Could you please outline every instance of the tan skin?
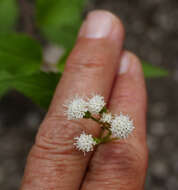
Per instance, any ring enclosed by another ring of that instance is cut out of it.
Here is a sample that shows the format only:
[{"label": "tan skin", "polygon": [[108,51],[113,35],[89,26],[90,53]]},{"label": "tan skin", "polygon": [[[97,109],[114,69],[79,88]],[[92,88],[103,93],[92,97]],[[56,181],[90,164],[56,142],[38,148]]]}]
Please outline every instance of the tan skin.
[{"label": "tan skin", "polygon": [[[59,83],[49,110],[39,129],[34,146],[32,148],[28,157],[27,163],[24,176],[20,190],[106,190],[110,189],[115,190],[140,190],[144,189],[144,185],[147,165],[146,125],[146,93],[144,79],[140,61],[134,54],[123,50],[124,32],[123,26],[121,22],[117,17],[106,11],[93,11],[87,18],[81,30],[75,46],[68,59],[64,73]],[[97,93],[103,95],[108,103],[108,108],[114,113],[118,113],[122,112],[129,115],[133,120],[136,128],[131,136],[125,140],[115,141],[105,144],[100,145],[93,153],[88,153],[84,156],[82,152],[78,151],[73,147],[74,137],[79,135],[83,130],[96,136],[100,135],[100,128],[92,121],[86,120],[68,121],[64,113],[64,104],[67,99],[77,94],[89,96],[93,93]],[[97,35],[93,36],[88,34],[87,24],[92,17],[98,19],[103,15],[113,21],[111,28],[107,34]],[[120,62],[130,65],[125,69],[121,68]]]}]

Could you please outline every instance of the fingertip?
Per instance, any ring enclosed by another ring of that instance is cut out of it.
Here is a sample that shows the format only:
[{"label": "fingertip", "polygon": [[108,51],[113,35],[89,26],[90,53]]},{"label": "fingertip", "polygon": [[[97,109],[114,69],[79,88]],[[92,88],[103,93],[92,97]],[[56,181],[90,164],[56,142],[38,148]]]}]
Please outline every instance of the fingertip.
[{"label": "fingertip", "polygon": [[119,69],[119,73],[120,75],[125,74],[130,74],[134,76],[134,78],[143,77],[143,72],[141,62],[139,58],[133,53],[129,51],[124,51],[121,56],[120,66]]},{"label": "fingertip", "polygon": [[118,40],[125,38],[124,37],[124,27],[121,20],[115,15],[112,13],[108,11],[104,10],[95,10],[88,13],[87,17],[82,26],[79,33],[79,37],[89,38],[90,39],[94,39],[109,38],[115,40],[118,44]]},{"label": "fingertip", "polygon": [[145,105],[145,111],[147,108],[146,104],[147,102],[147,95],[145,82],[143,70],[141,61],[139,57],[133,53],[129,51],[125,50],[121,59],[121,70],[122,68],[127,61],[128,65],[128,69],[126,73],[125,71],[126,76],[124,76],[128,79],[124,79],[125,81],[127,80],[129,84],[129,80],[130,82],[130,84],[134,84],[136,92],[135,93],[139,95],[137,96],[142,98],[139,98],[143,100],[143,105]]}]

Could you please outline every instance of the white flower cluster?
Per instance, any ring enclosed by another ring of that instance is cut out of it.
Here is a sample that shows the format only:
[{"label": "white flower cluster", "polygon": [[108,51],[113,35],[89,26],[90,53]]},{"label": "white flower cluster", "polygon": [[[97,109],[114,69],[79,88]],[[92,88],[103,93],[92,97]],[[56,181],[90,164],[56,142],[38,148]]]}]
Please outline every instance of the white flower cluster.
[{"label": "white flower cluster", "polygon": [[133,122],[134,121],[130,120],[129,116],[123,115],[121,112],[121,114],[117,116],[117,114],[114,118],[111,123],[111,125],[110,129],[112,133],[113,136],[117,138],[123,139],[128,137],[128,135],[132,132],[135,127],[134,128]]},{"label": "white flower cluster", "polygon": [[103,97],[99,95],[95,95],[90,99],[87,100],[89,101],[85,101],[84,98],[79,97],[77,96],[66,105],[67,109],[66,113],[69,120],[79,119],[84,118],[85,114],[89,111],[92,114],[98,114],[103,108],[105,106],[104,97]]},{"label": "white flower cluster", "polygon": [[67,113],[68,120],[74,120],[83,118],[88,110],[88,104],[84,99],[77,96],[72,100],[66,105],[65,105],[67,108],[66,115]]},{"label": "white flower cluster", "polygon": [[103,109],[106,104],[104,100],[104,97],[103,97],[99,95],[97,95],[93,96],[90,100],[89,98],[88,105],[88,111],[93,114],[97,114]]},{"label": "white flower cluster", "polygon": [[[99,95],[95,95],[89,99],[85,100],[85,99],[78,96],[77,96],[66,105],[67,108],[66,113],[69,120],[74,120],[84,118],[90,118],[97,122],[108,131],[110,131],[113,137],[115,137],[119,139],[124,139],[128,137],[135,127],[134,128],[133,122],[129,117],[128,115],[123,115],[121,112],[120,115],[112,115],[112,113],[108,112],[105,106],[106,104],[103,97]],[[91,134],[85,134],[84,132],[78,137],[74,138],[76,142],[74,144],[77,149],[83,151],[84,153],[86,152],[93,151],[95,145],[99,144],[98,142],[102,143],[102,137],[98,140],[100,141],[95,140],[98,138],[93,138]],[[99,116],[95,118],[93,115],[95,115],[98,114]]]},{"label": "white flower cluster", "polygon": [[112,122],[113,117],[111,113],[103,113],[100,119],[101,122],[111,124]]},{"label": "white flower cluster", "polygon": [[76,137],[74,138],[76,141],[74,144],[78,150],[80,150],[84,152],[84,153],[87,152],[93,151],[94,147],[96,144],[96,143],[93,138],[91,134],[88,135],[83,132],[79,137]]}]

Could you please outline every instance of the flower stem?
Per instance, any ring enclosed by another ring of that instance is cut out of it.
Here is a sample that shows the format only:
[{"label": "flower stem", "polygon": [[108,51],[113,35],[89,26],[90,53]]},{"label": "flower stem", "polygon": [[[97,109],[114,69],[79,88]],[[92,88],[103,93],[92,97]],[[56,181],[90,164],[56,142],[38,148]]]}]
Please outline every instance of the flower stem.
[{"label": "flower stem", "polygon": [[108,129],[107,128],[108,132],[107,135],[102,138],[101,141],[102,143],[106,143],[106,142],[110,141],[110,137],[112,134],[112,132]]},{"label": "flower stem", "polygon": [[[109,127],[111,126],[107,123],[104,123],[100,121],[100,120],[96,118],[91,115],[90,114],[88,118],[89,118],[101,125],[101,128],[102,130],[99,138],[95,138],[96,143],[97,141],[97,145],[98,145],[102,143],[105,143],[115,140],[119,139],[117,138],[111,138],[112,133]],[[102,137],[106,129],[107,133],[108,132],[104,137]]]},{"label": "flower stem", "polygon": [[99,124],[102,124],[98,119],[92,116],[90,116],[91,119]]}]

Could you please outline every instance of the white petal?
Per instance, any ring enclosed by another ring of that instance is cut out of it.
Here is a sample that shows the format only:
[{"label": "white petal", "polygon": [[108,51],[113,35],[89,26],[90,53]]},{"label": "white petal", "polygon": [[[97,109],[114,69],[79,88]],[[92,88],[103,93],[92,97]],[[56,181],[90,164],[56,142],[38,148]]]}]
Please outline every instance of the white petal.
[{"label": "white petal", "polygon": [[90,113],[94,114],[98,114],[104,107],[106,104],[104,100],[104,97],[99,95],[97,95],[93,96],[90,100],[89,98],[88,107],[88,108],[90,112]]}]

